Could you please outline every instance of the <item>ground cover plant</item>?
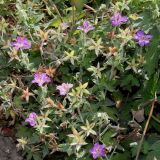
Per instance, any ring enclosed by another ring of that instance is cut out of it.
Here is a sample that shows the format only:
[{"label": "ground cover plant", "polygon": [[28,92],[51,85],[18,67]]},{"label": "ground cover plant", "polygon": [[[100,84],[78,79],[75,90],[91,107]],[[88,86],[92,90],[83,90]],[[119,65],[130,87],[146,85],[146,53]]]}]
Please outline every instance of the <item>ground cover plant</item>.
[{"label": "ground cover plant", "polygon": [[14,131],[17,148],[25,159],[30,160],[90,160],[94,159],[105,160],[160,160],[160,154],[159,150],[160,144],[160,103],[159,59],[160,49],[160,0],[154,0],[59,0],[0,0],[0,32],[1,36],[0,45],[0,97],[1,127],[7,128],[10,135],[11,127]]}]

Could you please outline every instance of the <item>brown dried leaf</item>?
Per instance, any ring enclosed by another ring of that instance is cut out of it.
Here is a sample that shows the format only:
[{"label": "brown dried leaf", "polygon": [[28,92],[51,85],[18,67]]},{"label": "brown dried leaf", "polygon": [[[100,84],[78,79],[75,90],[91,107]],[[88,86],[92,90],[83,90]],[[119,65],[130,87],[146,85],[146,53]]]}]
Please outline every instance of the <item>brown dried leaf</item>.
[{"label": "brown dried leaf", "polygon": [[141,109],[140,109],[136,111],[132,110],[132,114],[135,120],[140,123],[144,121],[145,120],[144,115],[144,108],[143,108]]}]

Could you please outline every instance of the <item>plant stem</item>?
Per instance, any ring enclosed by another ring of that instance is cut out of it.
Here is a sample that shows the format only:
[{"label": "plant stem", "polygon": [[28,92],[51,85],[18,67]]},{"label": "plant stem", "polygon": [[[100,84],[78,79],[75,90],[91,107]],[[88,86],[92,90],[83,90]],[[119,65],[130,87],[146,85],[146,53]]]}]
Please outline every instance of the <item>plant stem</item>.
[{"label": "plant stem", "polygon": [[77,107],[77,111],[82,122],[84,123],[84,120],[79,107],[78,109]]},{"label": "plant stem", "polygon": [[152,114],[152,118],[158,123],[160,123],[160,120],[156,117],[153,115]]},{"label": "plant stem", "polygon": [[62,23],[63,21],[63,19],[55,3],[53,2],[52,1],[53,7],[61,20]]},{"label": "plant stem", "polygon": [[109,126],[108,126],[102,131],[104,132],[100,133],[101,138],[109,128]]},{"label": "plant stem", "polygon": [[117,148],[117,145],[116,145],[113,150],[109,158],[109,160],[111,160],[112,157],[114,153]]},{"label": "plant stem", "polygon": [[140,153],[144,138],[149,125],[150,120],[152,116],[155,104],[156,100],[157,102],[156,95],[155,98],[152,102],[151,108],[149,114],[145,127],[143,132],[142,137],[139,144],[136,156],[135,160],[138,160]]},{"label": "plant stem", "polygon": [[84,7],[94,12],[95,14],[96,10],[90,6],[86,4],[84,4]]},{"label": "plant stem", "polygon": [[[82,33],[81,36],[83,44],[82,45],[82,56],[81,54],[82,58],[81,56],[81,62],[82,62],[84,61],[85,55],[85,47],[86,41],[86,37],[85,33]],[[81,84],[83,80],[82,81],[83,73],[83,67],[82,63],[81,63],[80,64],[80,78]]]}]

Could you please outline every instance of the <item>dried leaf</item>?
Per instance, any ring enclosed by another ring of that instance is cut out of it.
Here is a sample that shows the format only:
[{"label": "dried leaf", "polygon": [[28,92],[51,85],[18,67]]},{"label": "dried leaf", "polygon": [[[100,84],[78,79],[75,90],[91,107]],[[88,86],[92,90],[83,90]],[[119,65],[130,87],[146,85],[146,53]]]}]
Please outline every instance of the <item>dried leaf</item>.
[{"label": "dried leaf", "polygon": [[136,111],[132,110],[132,114],[135,120],[140,123],[144,121],[145,120],[144,115],[144,108],[141,109]]}]

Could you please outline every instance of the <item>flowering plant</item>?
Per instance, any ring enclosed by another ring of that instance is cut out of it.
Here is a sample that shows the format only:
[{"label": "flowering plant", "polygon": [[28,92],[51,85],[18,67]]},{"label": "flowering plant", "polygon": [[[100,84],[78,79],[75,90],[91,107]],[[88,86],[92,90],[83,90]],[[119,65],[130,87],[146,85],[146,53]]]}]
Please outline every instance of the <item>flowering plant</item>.
[{"label": "flowering plant", "polygon": [[[64,160],[79,160],[84,159],[88,160],[97,159],[105,160],[154,159],[159,159],[158,149],[160,144],[159,139],[159,108],[158,110],[160,95],[159,82],[160,24],[160,14],[159,10],[160,4],[158,1],[117,0],[101,1],[65,0],[43,1],[39,0],[22,2],[18,0],[12,1],[2,2],[0,24],[1,41],[0,64],[0,111],[3,119],[7,120],[8,126],[15,128],[15,136],[17,139],[17,146],[22,152],[26,160],[44,160],[49,159]],[[8,11],[6,15],[6,8]]]}]

